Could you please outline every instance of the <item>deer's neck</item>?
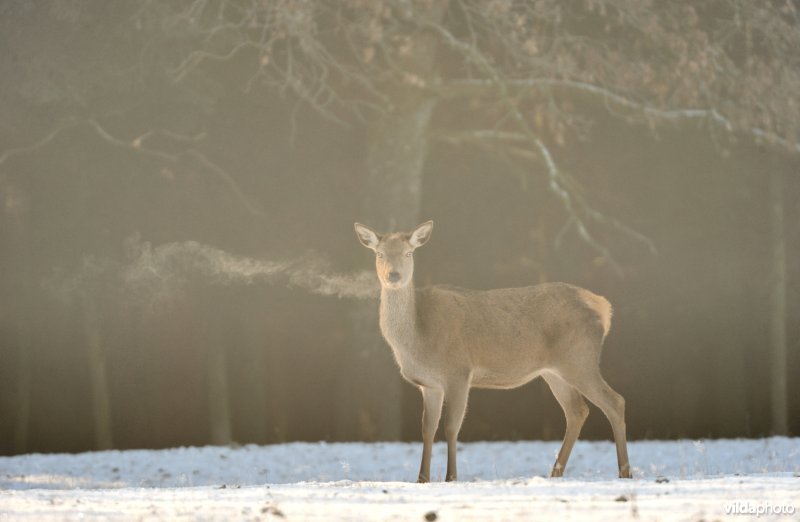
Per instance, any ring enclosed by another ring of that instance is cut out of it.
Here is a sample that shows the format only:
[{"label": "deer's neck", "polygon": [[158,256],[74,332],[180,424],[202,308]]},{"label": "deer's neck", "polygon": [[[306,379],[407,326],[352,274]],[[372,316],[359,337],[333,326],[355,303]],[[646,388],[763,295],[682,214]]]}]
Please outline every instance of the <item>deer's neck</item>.
[{"label": "deer's neck", "polygon": [[382,288],[380,304],[380,325],[383,335],[395,351],[409,349],[415,344],[417,335],[416,314],[416,293],[412,282],[405,287],[398,289],[390,289]]}]

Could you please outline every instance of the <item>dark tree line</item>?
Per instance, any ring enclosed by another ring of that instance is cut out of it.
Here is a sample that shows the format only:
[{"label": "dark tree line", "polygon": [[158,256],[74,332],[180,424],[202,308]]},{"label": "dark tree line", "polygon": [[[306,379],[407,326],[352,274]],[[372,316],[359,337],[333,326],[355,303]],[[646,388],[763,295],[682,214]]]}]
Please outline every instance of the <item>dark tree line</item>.
[{"label": "dark tree line", "polygon": [[[416,410],[378,333],[375,301],[332,302],[293,290],[226,287],[199,280],[161,309],[128,305],[124,290],[100,276],[79,285],[67,301],[52,298],[53,282],[86,268],[87,260],[124,259],[124,240],[135,233],[155,244],[193,239],[247,256],[292,258],[314,248],[334,260],[332,270],[345,271],[366,265],[350,238],[349,223],[357,219],[378,229],[407,228],[430,216],[445,224],[440,251],[431,254],[429,279],[483,287],[568,279],[618,296],[619,349],[607,355],[635,393],[654,401],[669,388],[647,391],[647,374],[662,367],[673,374],[675,413],[653,429],[642,426],[639,436],[787,433],[791,430],[789,368],[796,367],[795,274],[787,261],[798,245],[791,204],[796,198],[800,28],[795,3],[590,1],[581,2],[447,1],[143,1],[124,6],[80,0],[69,2],[8,2],[0,10],[2,101],[0,105],[0,188],[3,194],[3,333],[8,449],[24,452],[36,424],[36,403],[59,392],[41,368],[65,357],[65,373],[81,382],[74,403],[88,399],[95,448],[119,445],[115,433],[156,421],[154,434],[129,436],[122,444],[172,444],[297,438],[392,439],[410,436],[406,420]],[[685,298],[669,294],[683,279],[701,281]],[[494,419],[477,435],[511,437]],[[171,412],[180,410],[185,401],[186,429],[171,425]],[[705,396],[714,395],[720,419],[711,405],[678,406]],[[682,345],[673,352],[651,353],[642,347]],[[321,393],[325,400],[304,414],[302,405]],[[547,422],[531,434],[549,437]],[[694,366],[709,369],[700,376],[686,369]],[[768,418],[755,411],[768,403]],[[458,204],[480,208],[473,215]]]}]

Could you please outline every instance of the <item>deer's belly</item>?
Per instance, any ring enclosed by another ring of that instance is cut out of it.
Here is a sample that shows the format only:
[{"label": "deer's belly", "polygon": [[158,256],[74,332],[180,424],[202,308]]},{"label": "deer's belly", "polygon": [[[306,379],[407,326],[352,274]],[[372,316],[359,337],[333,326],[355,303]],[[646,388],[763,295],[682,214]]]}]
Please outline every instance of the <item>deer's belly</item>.
[{"label": "deer's belly", "polygon": [[538,369],[533,371],[521,369],[510,369],[496,370],[484,368],[476,368],[473,372],[471,386],[479,388],[488,388],[507,389],[519,387],[529,382],[539,376],[542,372]]}]

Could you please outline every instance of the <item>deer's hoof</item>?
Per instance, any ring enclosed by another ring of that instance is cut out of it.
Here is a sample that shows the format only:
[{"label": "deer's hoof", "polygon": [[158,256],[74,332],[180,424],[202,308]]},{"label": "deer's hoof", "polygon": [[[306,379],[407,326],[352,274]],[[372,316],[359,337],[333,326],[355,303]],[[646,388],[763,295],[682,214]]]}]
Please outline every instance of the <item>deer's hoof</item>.
[{"label": "deer's hoof", "polygon": [[457,481],[457,476],[455,475],[448,475],[446,478],[446,482],[453,482]]},{"label": "deer's hoof", "polygon": [[564,468],[554,467],[551,471],[549,477],[552,478],[559,478],[563,477],[564,472]]},{"label": "deer's hoof", "polygon": [[633,479],[632,474],[629,467],[627,467],[619,470],[619,478],[629,479]]},{"label": "deer's hoof", "polygon": [[424,476],[420,475],[417,480],[417,483],[429,483],[429,478]]}]

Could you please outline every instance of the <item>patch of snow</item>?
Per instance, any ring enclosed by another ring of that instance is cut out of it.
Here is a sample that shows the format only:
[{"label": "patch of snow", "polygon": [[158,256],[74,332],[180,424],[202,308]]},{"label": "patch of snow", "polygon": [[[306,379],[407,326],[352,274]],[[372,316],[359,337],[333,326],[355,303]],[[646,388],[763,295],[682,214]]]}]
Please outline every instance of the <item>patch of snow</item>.
[{"label": "patch of snow", "polygon": [[[649,519],[654,520],[744,519],[775,520],[798,519],[785,511],[800,509],[800,439],[777,437],[757,440],[639,441],[628,444],[634,480],[616,479],[616,456],[612,442],[578,441],[562,479],[546,479],[561,442],[480,442],[459,444],[459,483],[415,484],[422,443],[295,443],[267,446],[215,447],[95,452],[74,455],[38,454],[0,458],[0,520],[162,520],[228,520],[285,519],[354,520],[378,519],[425,520],[426,514],[439,520],[536,519],[583,520]],[[443,481],[447,447],[441,442],[434,447],[432,480]]]}]

